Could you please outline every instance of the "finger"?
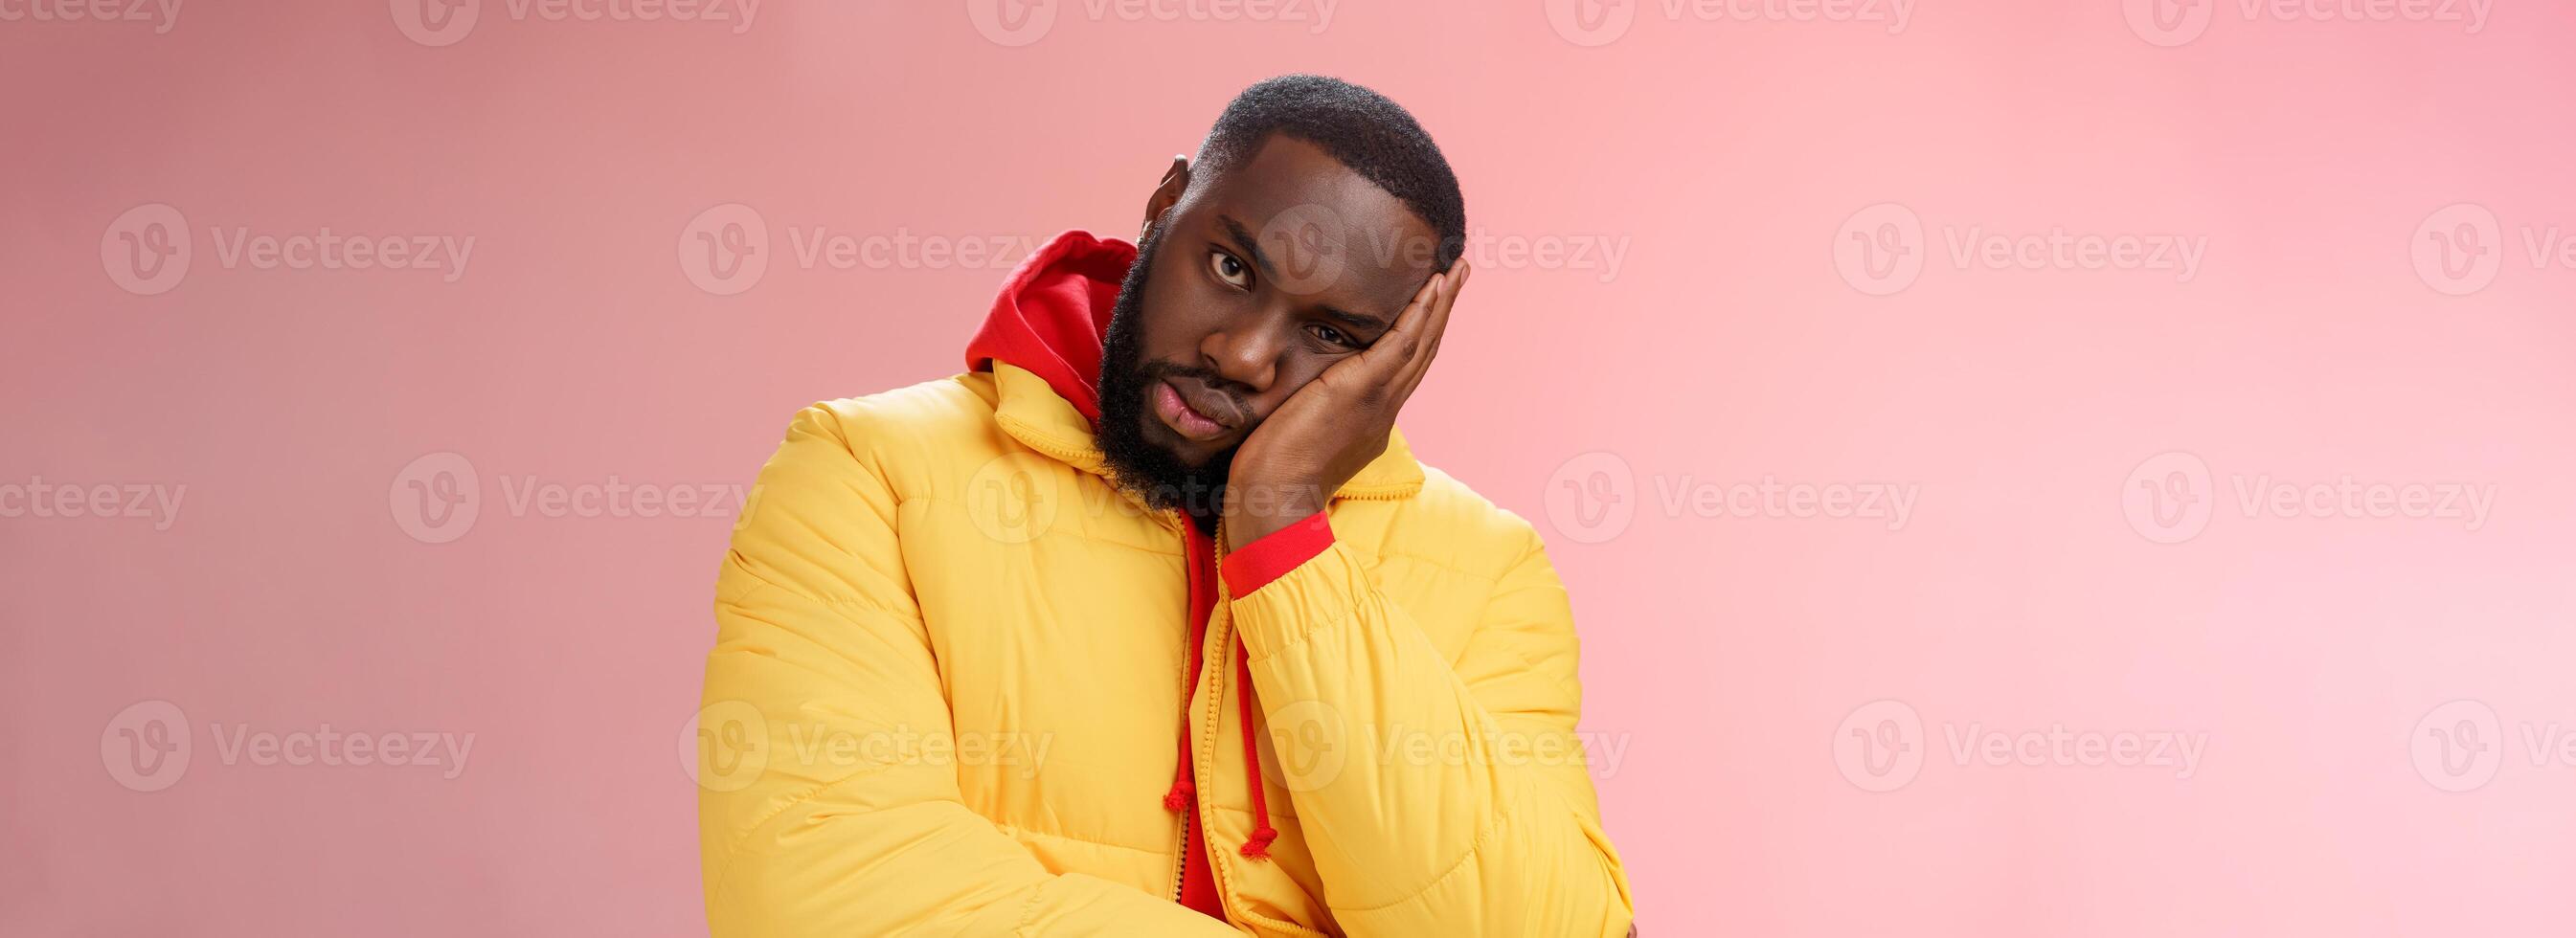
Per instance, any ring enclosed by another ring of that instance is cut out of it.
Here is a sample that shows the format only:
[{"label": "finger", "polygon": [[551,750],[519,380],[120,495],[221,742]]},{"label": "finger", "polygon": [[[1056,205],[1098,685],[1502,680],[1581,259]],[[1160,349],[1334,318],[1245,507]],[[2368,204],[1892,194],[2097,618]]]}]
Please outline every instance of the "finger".
[{"label": "finger", "polygon": [[1401,367],[1418,353],[1419,343],[1417,337],[1439,294],[1444,280],[1443,275],[1435,274],[1418,291],[1399,314],[1395,323],[1363,352],[1353,358],[1366,363],[1354,369],[1367,371],[1383,380],[1392,378]]},{"label": "finger", "polygon": [[1422,379],[1436,356],[1458,296],[1472,276],[1472,266],[1462,258],[1452,269],[1440,278],[1443,288],[1430,305],[1421,327],[1423,331],[1415,353],[1399,372],[1397,378],[1406,394]]}]

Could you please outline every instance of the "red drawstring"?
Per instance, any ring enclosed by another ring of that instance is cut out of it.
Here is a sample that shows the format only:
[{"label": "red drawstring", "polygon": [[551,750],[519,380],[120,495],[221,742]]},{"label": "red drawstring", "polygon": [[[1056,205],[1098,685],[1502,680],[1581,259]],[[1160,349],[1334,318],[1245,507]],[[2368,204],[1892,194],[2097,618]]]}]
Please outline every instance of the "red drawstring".
[{"label": "red drawstring", "polygon": [[1189,684],[1184,693],[1178,761],[1174,781],[1163,800],[1166,809],[1176,813],[1190,810],[1195,792],[1193,776],[1193,748],[1191,744],[1188,714],[1189,700],[1195,693],[1202,665],[1201,650],[1206,622],[1202,621],[1194,625],[1188,650]]},{"label": "red drawstring", "polygon": [[[1263,780],[1260,774],[1254,717],[1257,711],[1248,670],[1248,652],[1237,640],[1236,677],[1239,689],[1241,732],[1252,811],[1258,824],[1241,847],[1241,855],[1256,860],[1268,858],[1268,847],[1278,837],[1267,809]],[[1192,756],[1185,715],[1179,762],[1174,782],[1162,801],[1166,809],[1175,813],[1191,809],[1195,790],[1192,774]],[[1194,645],[1192,651],[1193,665],[1199,656]]]},{"label": "red drawstring", "polygon": [[1248,651],[1237,641],[1236,676],[1241,692],[1239,696],[1246,773],[1253,813],[1258,824],[1241,848],[1242,856],[1256,860],[1267,858],[1269,846],[1277,836],[1267,811],[1263,780],[1260,774],[1254,725],[1255,707],[1253,689],[1248,670]]}]

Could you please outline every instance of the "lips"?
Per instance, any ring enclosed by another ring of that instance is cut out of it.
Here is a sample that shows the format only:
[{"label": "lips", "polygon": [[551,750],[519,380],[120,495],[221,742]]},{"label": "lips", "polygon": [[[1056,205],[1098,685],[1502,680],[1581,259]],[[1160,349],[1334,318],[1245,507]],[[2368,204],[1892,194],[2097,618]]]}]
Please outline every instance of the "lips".
[{"label": "lips", "polygon": [[1186,438],[1199,441],[1213,440],[1231,431],[1241,422],[1230,402],[1221,396],[1197,387],[1185,389],[1175,381],[1168,380],[1157,383],[1154,390],[1154,410],[1165,423]]}]

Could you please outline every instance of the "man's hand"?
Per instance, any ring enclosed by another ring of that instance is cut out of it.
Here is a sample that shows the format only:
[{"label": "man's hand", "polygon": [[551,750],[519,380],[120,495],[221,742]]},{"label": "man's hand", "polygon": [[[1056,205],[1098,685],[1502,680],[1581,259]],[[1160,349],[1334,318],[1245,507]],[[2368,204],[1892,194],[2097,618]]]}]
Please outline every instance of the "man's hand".
[{"label": "man's hand", "polygon": [[1294,394],[1241,444],[1230,465],[1223,519],[1228,551],[1234,550],[1325,508],[1332,494],[1384,450],[1397,413],[1422,379],[1436,354],[1455,300],[1472,271],[1463,257],[1447,272],[1433,275],[1399,315],[1396,323],[1370,347],[1335,364]]}]

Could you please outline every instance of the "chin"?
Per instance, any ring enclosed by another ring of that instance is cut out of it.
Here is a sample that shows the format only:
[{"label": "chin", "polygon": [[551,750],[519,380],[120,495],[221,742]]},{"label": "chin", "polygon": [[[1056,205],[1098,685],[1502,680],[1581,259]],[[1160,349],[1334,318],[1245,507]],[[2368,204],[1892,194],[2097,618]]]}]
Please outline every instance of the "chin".
[{"label": "chin", "polygon": [[1178,464],[1193,471],[1204,471],[1214,463],[1217,457],[1230,451],[1231,443],[1224,439],[1203,442],[1187,439],[1149,413],[1145,416],[1147,441]]}]

